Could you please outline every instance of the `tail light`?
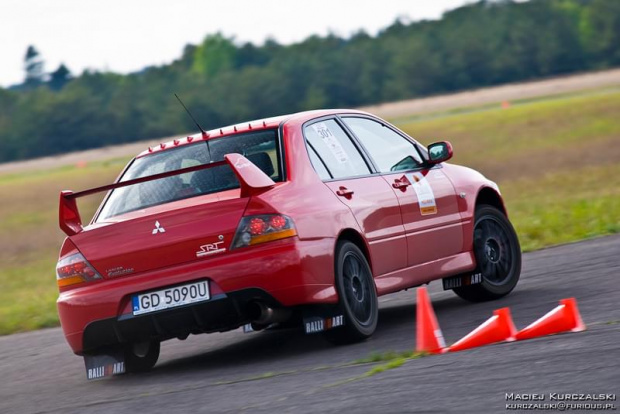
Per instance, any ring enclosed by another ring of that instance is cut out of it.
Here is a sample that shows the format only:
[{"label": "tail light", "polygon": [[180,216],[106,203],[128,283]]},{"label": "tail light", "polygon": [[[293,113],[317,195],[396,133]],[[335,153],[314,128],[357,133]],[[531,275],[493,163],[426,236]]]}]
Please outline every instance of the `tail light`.
[{"label": "tail light", "polygon": [[274,214],[272,215],[262,215],[243,217],[238,226],[235,236],[231,245],[231,249],[233,249],[291,237],[296,236],[297,234],[293,221],[285,215]]},{"label": "tail light", "polygon": [[82,254],[77,253],[63,258],[57,263],[56,272],[57,283],[59,287],[64,287],[81,283],[102,279],[98,272],[87,261]]}]

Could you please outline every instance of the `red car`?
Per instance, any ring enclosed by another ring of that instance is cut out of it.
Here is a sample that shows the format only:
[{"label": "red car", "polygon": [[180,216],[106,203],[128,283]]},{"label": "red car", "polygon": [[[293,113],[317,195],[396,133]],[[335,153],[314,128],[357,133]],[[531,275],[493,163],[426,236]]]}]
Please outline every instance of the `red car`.
[{"label": "red car", "polygon": [[[62,191],[60,198],[60,227],[66,234],[56,271],[59,289],[58,312],[67,341],[76,354],[85,356],[88,378],[149,369],[157,362],[160,341],[201,333],[220,332],[250,325],[255,331],[270,326],[302,325],[307,333],[322,332],[333,343],[357,342],[374,334],[378,317],[378,296],[443,279],[444,286],[470,302],[494,299],[507,295],[517,284],[522,264],[518,239],[509,221],[497,185],[472,169],[446,163],[453,155],[450,142],[433,143],[426,148],[390,124],[367,113],[350,110],[321,110],[301,113],[236,125],[169,142],[145,151],[130,162],[114,184],[80,192]],[[89,225],[83,227],[76,203],[76,198],[102,191],[108,192]]]}]

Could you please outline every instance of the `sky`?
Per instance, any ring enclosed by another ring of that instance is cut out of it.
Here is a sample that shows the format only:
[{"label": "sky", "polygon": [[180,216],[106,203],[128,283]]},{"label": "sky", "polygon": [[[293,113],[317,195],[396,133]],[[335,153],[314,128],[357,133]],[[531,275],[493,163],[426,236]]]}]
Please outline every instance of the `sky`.
[{"label": "sky", "polygon": [[249,42],[260,45],[269,37],[283,44],[298,42],[313,34],[325,35],[331,32],[346,37],[361,29],[373,35],[401,17],[411,21],[440,18],[443,12],[468,3],[472,0],[315,0],[308,1],[244,0],[215,1],[205,0],[98,0],[2,0],[0,7],[0,85],[4,87],[24,81],[23,60],[28,45],[35,45],[45,62],[45,71],[52,72],[62,62],[76,75],[87,69],[125,73],[137,71],[147,66],[166,64],[180,57],[185,44],[199,44],[206,35],[219,32],[236,39],[238,43]]}]

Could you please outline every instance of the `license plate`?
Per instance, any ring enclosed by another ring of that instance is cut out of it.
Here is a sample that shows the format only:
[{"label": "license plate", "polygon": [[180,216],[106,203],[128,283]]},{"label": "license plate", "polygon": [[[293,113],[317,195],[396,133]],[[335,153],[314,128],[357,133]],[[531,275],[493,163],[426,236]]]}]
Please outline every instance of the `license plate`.
[{"label": "license plate", "polygon": [[472,274],[450,277],[442,279],[443,285],[444,290],[449,290],[460,287],[478,284],[482,283],[482,274],[478,272]]},{"label": "license plate", "polygon": [[205,301],[210,299],[208,281],[202,281],[169,288],[147,293],[136,295],[132,297],[133,316],[162,310],[199,302]]}]

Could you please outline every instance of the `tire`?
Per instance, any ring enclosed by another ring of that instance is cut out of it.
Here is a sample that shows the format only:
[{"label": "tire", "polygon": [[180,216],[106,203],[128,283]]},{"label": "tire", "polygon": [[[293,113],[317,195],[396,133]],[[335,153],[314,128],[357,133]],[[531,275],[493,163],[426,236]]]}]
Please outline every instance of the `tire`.
[{"label": "tire", "polygon": [[160,353],[160,341],[144,341],[146,342],[128,344],[125,348],[125,368],[127,373],[138,373],[150,371],[153,368],[157,361]]},{"label": "tire", "polygon": [[505,215],[496,208],[488,205],[482,205],[476,208],[473,241],[477,267],[475,272],[482,272],[482,283],[474,285],[455,288],[454,292],[460,297],[471,302],[480,302],[498,299],[510,293],[518,283],[521,270],[521,251],[517,235],[513,227]]},{"label": "tire", "polygon": [[343,241],[338,243],[336,251],[335,270],[335,283],[339,298],[339,307],[344,317],[344,326],[329,330],[324,333],[327,340],[338,345],[358,342],[366,339],[372,335],[376,329],[378,318],[378,302],[375,284],[370,267],[362,251],[354,244],[348,241]]}]

